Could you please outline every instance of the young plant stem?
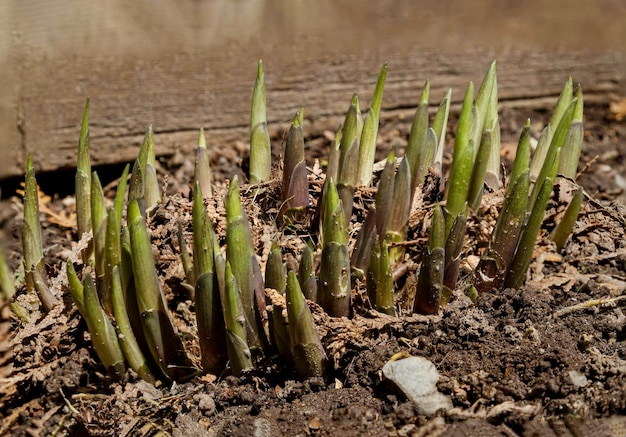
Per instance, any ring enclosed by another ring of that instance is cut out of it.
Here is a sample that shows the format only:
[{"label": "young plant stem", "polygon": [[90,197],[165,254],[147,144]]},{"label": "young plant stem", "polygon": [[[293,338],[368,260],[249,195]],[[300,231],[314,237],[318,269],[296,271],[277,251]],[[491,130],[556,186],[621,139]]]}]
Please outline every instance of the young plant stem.
[{"label": "young plant stem", "polygon": [[79,278],[71,261],[67,259],[66,264],[66,273],[68,280],[70,294],[78,310],[83,317],[86,318],[86,312],[84,304],[84,288],[82,283]]},{"label": "young plant stem", "polygon": [[507,187],[506,196],[510,196],[520,175],[529,169],[531,148],[530,141],[530,119],[527,119],[526,123],[520,135],[515,157],[509,178],[509,183]]},{"label": "young plant stem", "polygon": [[246,318],[240,298],[240,294],[236,279],[229,262],[226,261],[224,275],[225,282],[224,303],[224,314],[226,329],[226,333],[227,349],[232,371],[235,376],[240,376],[242,372],[253,367],[251,351],[248,345],[246,323]]},{"label": "young plant stem", "polygon": [[241,303],[246,317],[247,341],[253,353],[260,353],[266,345],[261,314],[265,314],[265,303],[264,288],[259,265],[254,250],[247,217],[241,205],[239,190],[239,181],[236,175],[229,185],[225,203],[227,223],[226,240],[227,245],[226,254],[241,293]]},{"label": "young plant stem", "polygon": [[128,222],[132,255],[132,262],[137,303],[144,335],[152,357],[163,374],[171,380],[179,380],[188,377],[195,372],[184,350],[181,339],[174,328],[165,300],[157,274],[150,240],[145,221],[142,215],[137,200],[131,200],[128,206]]},{"label": "young plant stem", "polygon": [[194,238],[193,245],[194,273],[196,277],[195,290],[196,315],[198,328],[198,334],[202,358],[202,364],[205,371],[215,374],[219,374],[224,370],[227,360],[227,347],[225,341],[225,332],[224,319],[220,297],[219,287],[215,273],[213,239],[213,229],[204,204],[204,198],[199,181],[196,181],[193,194],[192,225]]},{"label": "young plant stem", "polygon": [[290,271],[287,278],[287,286],[286,291],[288,316],[289,322],[289,332],[291,340],[291,347],[293,358],[298,374],[301,378],[306,378],[320,376],[325,374],[328,361],[326,354],[319,339],[311,313],[302,293],[300,287],[298,280],[294,272]]},{"label": "young plant stem", "polygon": [[11,272],[6,259],[4,247],[0,241],[0,304],[11,301],[15,293],[15,288],[13,280],[13,276]]},{"label": "young plant stem", "polygon": [[543,182],[550,176],[554,182],[556,176],[560,159],[561,150],[567,138],[567,134],[577,105],[577,101],[575,98],[564,113],[556,130],[546,154],[545,160],[533,187],[532,193],[528,205],[528,211],[535,211],[535,206],[539,193],[543,186]]},{"label": "young plant stem", "polygon": [[532,183],[536,183],[542,168],[546,160],[547,154],[555,131],[559,125],[562,118],[573,99],[573,84],[572,79],[570,76],[563,88],[556,105],[549,123],[542,133],[535,150],[530,165],[530,179]]},{"label": "young plant stem", "polygon": [[282,257],[282,251],[280,245],[274,240],[272,244],[266,265],[265,274],[265,287],[274,289],[281,294],[284,294],[286,286],[287,269]]},{"label": "young plant stem", "polygon": [[[90,101],[87,97],[82,118],[78,147],[77,158],[77,169],[75,177],[76,209],[76,214],[78,233],[78,238],[81,239],[85,233],[91,232],[91,205],[90,201],[91,181],[91,166],[89,154],[89,109]],[[88,263],[92,252],[92,247],[90,245],[81,252],[84,264]]]},{"label": "young plant stem", "polygon": [[304,137],[302,125],[303,123],[303,108],[295,114],[286,140],[283,173],[283,178],[281,190],[281,215],[291,211],[295,212],[306,208],[309,204],[309,199],[307,173],[306,164],[304,156]]},{"label": "young plant stem", "polygon": [[377,270],[376,299],[376,309],[380,312],[390,315],[395,315],[394,298],[394,287],[393,278],[387,242],[383,239],[380,243],[380,250],[379,265]]},{"label": "young plant stem", "polygon": [[96,279],[95,283],[101,303],[107,314],[112,315],[112,306],[109,287],[107,285],[106,260],[106,238],[107,216],[103,189],[98,176],[96,172],[93,172],[91,180],[92,181],[91,192],[91,214],[93,234],[93,246],[94,250]]},{"label": "young plant stem", "polygon": [[[106,286],[111,304],[120,346],[129,365],[141,378],[150,383],[155,383],[156,379],[149,368],[148,363],[134,333],[128,313],[122,285],[121,270],[122,257],[121,240],[121,218],[117,208],[114,206],[109,209],[106,221],[105,250]],[[116,199],[123,198],[125,183],[119,183]],[[129,171],[127,165],[125,172]],[[68,280],[71,280],[68,273]]]},{"label": "young plant stem", "polygon": [[366,286],[368,297],[372,307],[376,307],[377,301],[377,292],[379,277],[380,260],[381,254],[380,250],[381,246],[379,237],[375,235],[375,240],[369,255],[370,255],[369,264],[366,275]]},{"label": "young plant stem", "polygon": [[48,278],[43,257],[42,234],[39,213],[39,204],[38,191],[34,167],[31,155],[29,153],[27,161],[24,194],[24,220],[21,228],[26,287],[28,292],[34,292],[38,297],[45,312],[49,311],[55,306],[58,301],[48,286]]},{"label": "young plant stem", "polygon": [[83,282],[85,318],[90,333],[92,338],[92,343],[103,365],[112,376],[119,379],[126,371],[124,356],[118,340],[117,333],[110,319],[101,306],[96,289],[91,276],[88,274]]},{"label": "young plant stem", "polygon": [[325,309],[328,314],[334,317],[349,317],[351,304],[350,262],[347,245],[348,238],[343,207],[333,181],[329,180],[322,200],[324,204],[322,218],[323,238],[318,295],[320,305]]},{"label": "young plant stem", "polygon": [[185,240],[183,227],[182,222],[178,222],[178,236],[180,253],[181,257],[181,261],[185,275],[186,285],[190,286],[186,287],[190,293],[191,300],[195,300],[195,291],[194,287],[196,282],[196,278],[194,272],[193,263],[190,256],[186,241]]},{"label": "young plant stem", "polygon": [[[391,244],[405,241],[411,205],[411,172],[410,165],[406,156],[400,162],[393,186],[393,192],[391,205],[385,238],[390,246]],[[393,263],[398,262],[402,257],[404,253],[403,247],[399,246],[392,246],[390,249],[390,257]]]},{"label": "young plant stem", "polygon": [[575,226],[583,200],[584,194],[582,187],[578,187],[563,216],[551,234],[550,239],[555,242],[558,252],[562,251]]},{"label": "young plant stem", "polygon": [[449,178],[446,188],[446,204],[445,208],[446,230],[446,235],[449,235],[454,221],[462,212],[467,200],[470,180],[473,166],[474,146],[473,141],[470,140],[470,129],[472,122],[472,106],[474,89],[471,81],[466,90],[457,130],[452,161]]},{"label": "young plant stem", "polygon": [[458,279],[462,249],[463,249],[464,240],[467,220],[467,206],[466,206],[462,213],[458,215],[454,221],[451,229],[445,241],[445,257],[443,285],[450,290],[454,290]]},{"label": "young plant stem", "polygon": [[432,128],[436,134],[437,146],[433,162],[433,164],[439,171],[441,174],[441,169],[443,158],[443,152],[445,141],[450,107],[451,95],[452,90],[448,89],[446,95],[440,104],[432,124]]},{"label": "young plant stem", "polygon": [[417,290],[413,308],[413,312],[424,314],[435,314],[439,311],[444,275],[445,251],[444,247],[445,241],[445,222],[442,210],[440,206],[436,205],[433,212],[431,228],[427,247],[424,253],[419,274]]},{"label": "young plant stem", "polygon": [[376,215],[376,229],[381,239],[385,238],[387,230],[389,218],[392,210],[395,179],[395,149],[392,149],[389,153],[383,170],[380,176],[375,197]]},{"label": "young plant stem", "polygon": [[498,101],[497,78],[494,78],[494,83],[490,98],[490,102],[487,108],[485,130],[492,130],[492,141],[491,152],[488,159],[487,169],[485,177],[485,183],[487,187],[494,191],[498,190],[501,185],[500,175],[501,157],[501,132],[498,114]]},{"label": "young plant stem", "polygon": [[342,200],[346,221],[349,224],[351,219],[354,190],[356,185],[358,173],[359,141],[360,136],[359,129],[360,112],[358,108],[359,103],[357,95],[354,93],[350,107],[344,121],[340,145],[340,154],[337,183],[337,189],[339,196]]},{"label": "young plant stem", "polygon": [[565,177],[573,180],[576,176],[583,140],[584,129],[583,128],[583,99],[582,88],[578,86],[575,93],[576,104],[570,125],[568,129],[567,136],[560,155],[559,174]]},{"label": "young plant stem", "polygon": [[437,138],[435,132],[432,128],[429,128],[426,137],[421,156],[420,157],[415,179],[413,189],[413,195],[416,189],[416,188],[422,185],[430,167],[434,165],[435,155],[437,152]]},{"label": "young plant stem", "polygon": [[316,275],[315,277],[314,254],[315,250],[312,244],[309,242],[305,247],[301,255],[298,273],[298,277],[301,289],[306,299],[317,302],[318,288]]},{"label": "young plant stem", "polygon": [[385,61],[380,71],[368,113],[365,119],[361,136],[359,151],[357,185],[368,186],[372,183],[372,173],[375,156],[377,141],[377,137],[384,86],[388,69],[388,65]]},{"label": "young plant stem", "polygon": [[251,184],[256,184],[268,180],[271,175],[271,145],[267,126],[266,109],[266,91],[262,61],[260,60],[258,64],[257,74],[254,86],[251,109],[250,124],[250,159],[249,180]]},{"label": "young plant stem", "polygon": [[338,177],[339,169],[339,163],[341,154],[340,147],[343,130],[343,123],[341,123],[338,128],[335,134],[334,140],[330,146],[328,157],[328,162],[326,172],[326,179],[332,179],[336,181]]},{"label": "young plant stem", "polygon": [[414,117],[406,149],[406,157],[411,170],[411,197],[412,199],[416,184],[416,179],[418,170],[425,146],[429,126],[429,118],[428,114],[429,106],[429,92],[430,90],[429,81],[426,81],[421,94],[419,104]]},{"label": "young plant stem", "polygon": [[529,218],[522,231],[520,236],[518,245],[510,268],[507,274],[504,284],[505,288],[510,288],[519,289],[525,281],[529,265],[532,259],[532,255],[541,226],[546,208],[548,202],[553,188],[558,160],[552,164],[553,169],[547,177],[543,179],[543,183],[539,189],[535,203]]},{"label": "young plant stem", "polygon": [[362,280],[366,278],[366,276],[370,261],[370,255],[377,235],[376,222],[376,209],[374,206],[370,206],[365,221],[360,230],[357,236],[356,242],[351,257],[351,264],[353,276],[358,279]]},{"label": "young plant stem", "polygon": [[207,147],[206,140],[203,128],[200,128],[198,143],[196,150],[196,154],[194,172],[194,183],[199,182],[204,198],[208,198],[212,197],[212,173],[210,163],[210,156]]},{"label": "young plant stem", "polygon": [[140,162],[139,157],[134,162],[129,184],[129,191],[128,198],[129,202],[133,200],[137,201],[141,213],[144,218],[146,217],[145,181],[145,171]]},{"label": "young plant stem", "polygon": [[[277,242],[273,240],[266,265],[265,274],[265,287],[276,290],[280,296],[284,296],[286,288],[287,274],[287,269],[286,265],[283,261],[282,250]],[[278,305],[272,300],[272,316],[270,320],[270,338],[271,342],[276,348],[281,356],[288,357],[291,349],[288,328],[288,322],[283,315],[283,308],[286,308],[284,304]]]},{"label": "young plant stem", "polygon": [[475,125],[474,136],[470,138],[476,146],[476,150],[474,150],[474,159],[475,159],[485,130],[489,128],[493,121],[493,108],[489,108],[492,104],[492,94],[496,94],[496,104],[497,102],[497,88],[496,65],[496,61],[493,61],[485,75],[477,94],[474,104],[476,108],[478,116],[474,118]]},{"label": "young plant stem", "polygon": [[[513,259],[517,246],[521,231],[527,217],[526,212],[526,205],[528,200],[529,180],[529,170],[527,164],[525,171],[516,177],[515,183],[510,185],[510,191],[507,195],[494,229],[489,247],[482,256],[476,269],[474,285],[479,292],[484,292],[493,289],[497,290],[501,288]],[[518,154],[524,152],[518,149]],[[524,132],[521,137],[524,138]]]},{"label": "young plant stem", "polygon": [[481,203],[488,163],[491,150],[494,144],[495,135],[494,131],[489,129],[484,131],[476,157],[473,168],[468,193],[468,202],[469,206],[473,211],[477,211]]},{"label": "young plant stem", "polygon": [[150,211],[156,207],[161,200],[161,193],[156,171],[155,147],[153,130],[152,125],[149,125],[139,152],[138,159],[142,172],[143,177],[144,195],[146,210]]}]

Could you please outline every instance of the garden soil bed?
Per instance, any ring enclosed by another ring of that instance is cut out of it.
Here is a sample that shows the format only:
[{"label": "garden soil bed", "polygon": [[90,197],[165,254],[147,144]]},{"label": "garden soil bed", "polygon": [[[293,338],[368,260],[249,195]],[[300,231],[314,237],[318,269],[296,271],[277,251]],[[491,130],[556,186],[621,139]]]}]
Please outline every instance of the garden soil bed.
[{"label": "garden soil bed", "polygon": [[[484,436],[626,436],[626,210],[623,206],[626,148],[626,124],[619,121],[619,108],[597,104],[586,107],[585,140],[579,181],[588,194],[572,236],[561,254],[544,237],[537,247],[528,282],[520,291],[482,292],[474,303],[459,291],[439,315],[390,317],[376,313],[356,291],[353,319],[331,319],[313,305],[320,336],[333,365],[327,377],[300,381],[293,370],[276,357],[267,357],[244,377],[201,375],[188,382],[155,388],[130,372],[120,382],[109,379],[99,364],[84,324],[63,285],[64,302],[44,317],[38,316],[32,296],[20,295],[20,303],[34,310],[30,322],[23,324],[11,314],[7,305],[1,311],[0,334],[0,435],[25,436],[39,435],[204,436],[303,436],[307,435]],[[193,156],[163,157],[162,173],[167,175],[168,196],[151,223],[159,269],[179,330],[192,356],[199,357],[193,308],[184,291],[175,227],[179,219],[189,225],[188,201]],[[453,409],[428,418],[418,413],[416,407],[382,379],[382,367],[398,353],[428,358],[440,373],[438,389],[452,399]],[[61,271],[61,262],[76,253],[72,198],[46,198],[42,193],[45,254],[52,273]],[[522,125],[529,116],[538,126],[547,121],[547,111],[520,108],[501,111],[504,159],[512,158]],[[20,198],[3,201],[4,241],[12,267],[19,267]],[[408,267],[399,282],[399,296],[411,288],[427,217],[418,214],[413,218],[405,262]],[[264,209],[262,197],[249,204],[249,212],[257,237],[259,253],[267,254],[275,211]],[[492,219],[489,207],[471,220],[468,233],[473,236],[463,261],[470,266],[489,236]],[[379,159],[391,145],[405,146],[410,120],[383,114]],[[245,148],[243,142],[213,153],[218,185],[232,173],[238,157]],[[567,181],[560,181],[546,217],[546,229],[550,231],[569,194]],[[308,157],[322,157],[332,135],[306,139]],[[220,231],[220,201],[213,215]],[[52,196],[56,187],[42,187]],[[282,138],[273,138],[278,147]]]}]

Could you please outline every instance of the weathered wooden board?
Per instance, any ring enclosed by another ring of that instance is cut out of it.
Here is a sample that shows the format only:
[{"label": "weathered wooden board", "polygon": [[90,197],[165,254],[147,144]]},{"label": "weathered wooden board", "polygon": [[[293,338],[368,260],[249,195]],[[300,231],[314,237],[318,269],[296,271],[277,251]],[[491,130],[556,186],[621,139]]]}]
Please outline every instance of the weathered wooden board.
[{"label": "weathered wooden board", "polygon": [[[488,2],[469,9],[462,1],[414,3],[389,0],[378,2],[331,1],[311,2],[269,1],[149,2],[112,2],[105,6],[84,6],[77,0],[65,1],[67,9],[51,10],[51,5],[25,1],[2,6],[13,24],[25,30],[0,47],[0,57],[9,61],[0,71],[0,77],[8,91],[0,101],[0,179],[21,174],[27,153],[32,153],[38,170],[49,171],[74,166],[80,119],[85,98],[91,96],[91,131],[93,164],[101,164],[132,160],[148,123],[153,123],[157,138],[157,153],[166,154],[194,148],[199,126],[205,127],[208,142],[214,147],[229,147],[236,141],[246,141],[251,90],[259,57],[264,60],[267,84],[268,118],[272,129],[283,130],[298,108],[305,107],[306,133],[315,134],[338,125],[353,92],[358,92],[366,109],[381,64],[387,60],[390,66],[383,104],[383,119],[386,111],[413,110],[425,79],[431,80],[431,99],[434,105],[451,86],[454,100],[459,101],[468,80],[479,82],[492,59],[497,59],[501,100],[509,105],[557,95],[568,75],[583,84],[586,95],[605,100],[623,90],[626,59],[623,48],[626,32],[621,26],[626,16],[621,2],[608,0],[601,14],[610,20],[595,25],[587,2],[527,1],[531,11],[503,2]],[[532,12],[546,8],[554,14],[565,4],[577,11],[569,20],[557,20],[554,29],[544,15],[537,19]],[[481,24],[481,18],[495,17],[493,29]],[[583,31],[590,35],[585,45],[580,38]]]}]

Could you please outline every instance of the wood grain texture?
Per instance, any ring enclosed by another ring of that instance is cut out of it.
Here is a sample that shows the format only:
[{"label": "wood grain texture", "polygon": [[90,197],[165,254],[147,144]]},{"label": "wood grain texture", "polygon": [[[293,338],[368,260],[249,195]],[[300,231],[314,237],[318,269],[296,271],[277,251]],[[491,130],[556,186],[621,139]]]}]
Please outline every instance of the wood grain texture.
[{"label": "wood grain texture", "polygon": [[[11,85],[0,103],[0,179],[21,174],[27,153],[32,153],[39,172],[74,167],[80,119],[85,97],[91,96],[92,161],[95,165],[133,160],[148,123],[155,127],[157,154],[167,155],[179,150],[188,153],[195,145],[199,127],[204,126],[210,147],[231,147],[235,141],[247,142],[249,109],[257,59],[264,59],[267,84],[268,121],[273,132],[283,132],[298,108],[305,107],[305,133],[312,136],[337,127],[354,91],[360,94],[363,109],[367,108],[380,65],[386,60],[390,64],[381,117],[401,111],[413,112],[425,79],[431,80],[431,102],[437,102],[451,86],[455,103],[459,101],[468,80],[479,82],[492,59],[497,59],[502,104],[531,104],[556,95],[569,75],[582,84],[587,96],[607,100],[610,93],[622,93],[626,60],[622,47],[610,43],[626,32],[609,23],[585,47],[574,28],[561,26],[562,49],[540,42],[549,39],[545,16],[536,21],[525,8],[512,15],[502,6],[494,15],[502,18],[488,31],[472,20],[480,20],[482,13],[492,15],[501,2],[487,2],[477,10],[464,8],[463,2],[429,2],[420,9],[395,0],[367,3],[367,7],[352,10],[350,1],[303,2],[301,8],[287,7],[285,1],[233,2],[163,1],[153,8],[143,1],[133,3],[111,2],[104,11],[94,6],[80,8],[78,0],[65,0],[64,4],[72,7],[55,12],[36,2],[13,3],[8,13],[25,32],[3,51],[0,45],[0,56],[15,61],[0,69],[0,77]],[[625,15],[621,3],[609,0],[603,14]],[[589,26],[590,12],[570,18],[571,25]],[[531,34],[513,51],[511,41]],[[536,0],[527,2],[540,8],[552,3]],[[427,49],[437,39],[439,50]],[[532,20],[532,27],[523,28],[524,20]],[[39,26],[52,21],[58,26]],[[463,23],[470,33],[458,28]]]}]

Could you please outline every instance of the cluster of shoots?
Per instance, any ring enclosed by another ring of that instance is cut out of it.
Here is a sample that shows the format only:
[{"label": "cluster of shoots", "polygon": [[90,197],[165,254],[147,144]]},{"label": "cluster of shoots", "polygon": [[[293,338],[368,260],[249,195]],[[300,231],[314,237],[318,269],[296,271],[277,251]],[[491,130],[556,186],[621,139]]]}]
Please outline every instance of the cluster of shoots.
[{"label": "cluster of shoots", "polygon": [[[155,164],[154,132],[149,127],[132,171],[126,166],[114,199],[108,207],[97,173],[90,171],[88,130],[89,100],[85,106],[79,142],[76,185],[78,236],[89,241],[82,252],[82,263],[66,262],[71,298],[86,321],[98,357],[112,375],[120,376],[130,367],[145,381],[182,381],[202,371],[219,375],[226,371],[238,375],[250,370],[261,357],[280,355],[302,378],[327,375],[329,361],[317,332],[311,308],[322,308],[330,317],[350,317],[362,308],[353,308],[353,296],[358,295],[375,310],[393,316],[402,316],[394,272],[401,263],[413,266],[417,279],[414,302],[401,305],[421,314],[436,314],[458,287],[468,294],[523,286],[557,176],[574,180],[582,142],[583,95],[580,86],[574,91],[571,79],[566,83],[550,121],[541,134],[535,151],[531,151],[530,121],[525,124],[508,180],[500,178],[500,148],[496,64],[491,64],[476,94],[470,82],[463,98],[449,171],[444,172],[442,162],[452,94],[448,91],[431,119],[429,82],[424,83],[405,151],[391,150],[378,171],[374,171],[380,113],[388,64],[380,70],[367,115],[363,118],[356,93],[329,151],[321,195],[312,198],[308,184],[317,177],[307,169],[304,152],[304,109],[295,114],[283,148],[282,181],[272,181],[272,157],[266,117],[264,73],[260,62],[253,93],[250,123],[250,182],[255,196],[265,189],[281,190],[275,220],[277,234],[262,272],[237,176],[230,181],[223,199],[213,199],[218,191],[212,184],[209,154],[204,132],[200,130],[191,203],[192,243],[186,241],[183,223],[179,224],[180,253],[187,288],[194,303],[201,359],[190,358],[173,322],[156,268],[148,224],[161,199]],[[52,309],[61,298],[50,288],[43,260],[34,168],[29,157],[25,182],[23,239],[26,289],[39,297],[44,311]],[[481,214],[481,198],[486,191],[503,194],[498,216],[488,244],[472,274],[459,281],[461,259],[466,256],[468,219]],[[579,188],[565,214],[550,236],[561,251],[572,229],[583,199]],[[428,236],[426,243],[406,251],[410,216],[421,207]],[[206,204],[224,202],[226,233],[218,235]],[[299,239],[297,261],[287,263],[281,242],[288,238]],[[7,300],[14,292],[7,268],[0,262],[0,285]],[[353,207],[356,194],[366,209]]]}]

